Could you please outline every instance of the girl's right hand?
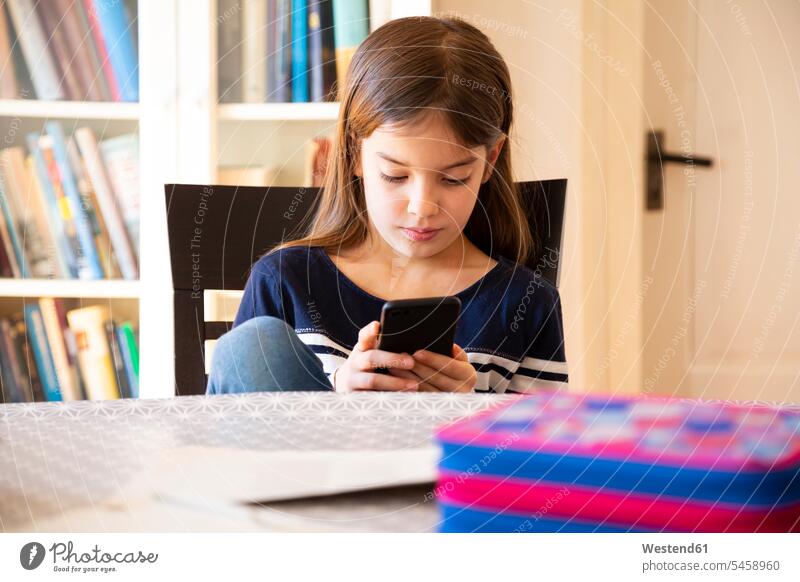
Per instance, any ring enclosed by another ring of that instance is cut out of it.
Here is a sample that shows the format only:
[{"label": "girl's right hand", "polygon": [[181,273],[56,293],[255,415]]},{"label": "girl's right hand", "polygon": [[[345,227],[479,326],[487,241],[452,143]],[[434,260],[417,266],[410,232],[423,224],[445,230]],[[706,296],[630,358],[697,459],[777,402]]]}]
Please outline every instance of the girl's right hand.
[{"label": "girl's right hand", "polygon": [[387,391],[418,391],[418,382],[411,380],[377,372],[376,368],[383,368],[412,369],[415,363],[411,355],[405,353],[399,354],[376,349],[380,325],[379,321],[373,321],[359,331],[358,342],[352,351],[346,362],[335,371],[334,380],[334,389],[338,392],[346,392],[366,390]]}]

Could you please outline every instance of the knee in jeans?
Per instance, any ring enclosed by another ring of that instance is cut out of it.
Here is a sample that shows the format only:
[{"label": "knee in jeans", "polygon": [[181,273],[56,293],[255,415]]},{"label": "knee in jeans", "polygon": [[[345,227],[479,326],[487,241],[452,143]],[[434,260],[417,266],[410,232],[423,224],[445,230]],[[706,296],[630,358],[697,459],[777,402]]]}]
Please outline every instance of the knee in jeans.
[{"label": "knee in jeans", "polygon": [[258,316],[244,322],[224,334],[218,339],[213,355],[210,378],[210,384],[221,384],[225,386],[216,390],[223,392],[238,392],[240,387],[249,389],[257,386],[264,380],[264,369],[270,365],[266,356],[276,351],[280,344],[281,337],[286,337],[291,327],[282,319],[269,316]]},{"label": "knee in jeans", "polygon": [[254,338],[278,334],[285,334],[286,330],[291,328],[288,323],[278,317],[268,316],[257,316],[245,321],[222,336],[220,340],[224,337],[231,335],[239,336],[243,339],[250,337]]},{"label": "knee in jeans", "polygon": [[281,339],[287,337],[292,328],[282,319],[270,316],[257,316],[246,321],[224,334],[218,339],[215,351],[215,357],[242,359],[250,359],[264,353],[266,346],[271,345],[274,349]]}]

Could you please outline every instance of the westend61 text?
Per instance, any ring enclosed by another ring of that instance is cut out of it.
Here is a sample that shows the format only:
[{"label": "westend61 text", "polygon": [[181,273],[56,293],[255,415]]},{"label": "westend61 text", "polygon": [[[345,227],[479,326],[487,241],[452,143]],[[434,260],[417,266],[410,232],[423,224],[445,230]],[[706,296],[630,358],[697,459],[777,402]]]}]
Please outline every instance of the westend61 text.
[{"label": "westend61 text", "polygon": [[708,553],[708,549],[707,544],[693,543],[695,544],[679,545],[666,545],[642,544],[643,553]]}]

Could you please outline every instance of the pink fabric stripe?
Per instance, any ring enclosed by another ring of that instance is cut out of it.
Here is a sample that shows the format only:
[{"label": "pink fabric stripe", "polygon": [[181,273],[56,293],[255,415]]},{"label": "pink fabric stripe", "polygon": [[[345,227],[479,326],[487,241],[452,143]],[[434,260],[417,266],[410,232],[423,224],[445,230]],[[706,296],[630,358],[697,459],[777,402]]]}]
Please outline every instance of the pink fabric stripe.
[{"label": "pink fabric stripe", "polygon": [[775,508],[734,506],[727,504],[687,501],[661,496],[608,492],[577,485],[541,484],[515,479],[499,479],[445,472],[440,475],[435,492],[441,501],[460,506],[497,512],[505,510],[542,519],[546,515],[559,518],[574,518],[612,525],[631,526],[668,531],[717,532],[800,532],[800,503]]}]

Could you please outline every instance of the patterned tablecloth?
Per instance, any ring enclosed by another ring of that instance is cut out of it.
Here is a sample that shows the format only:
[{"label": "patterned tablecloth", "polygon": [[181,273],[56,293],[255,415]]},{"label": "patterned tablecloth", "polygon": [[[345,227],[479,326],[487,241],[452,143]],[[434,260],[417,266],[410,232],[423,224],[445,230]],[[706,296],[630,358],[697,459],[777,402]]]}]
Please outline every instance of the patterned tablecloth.
[{"label": "patterned tablecloth", "polygon": [[164,450],[187,445],[268,450],[370,449],[387,450],[417,447],[430,442],[435,426],[473,413],[514,396],[482,395],[368,393],[344,395],[325,393],[252,394],[241,395],[195,396],[168,399],[99,401],[0,405],[0,531],[150,531],[181,531],[318,529],[388,531],[435,531],[439,514],[423,488],[413,487],[271,504],[228,519],[205,512],[132,499],[127,487],[143,468],[157,461]]}]

